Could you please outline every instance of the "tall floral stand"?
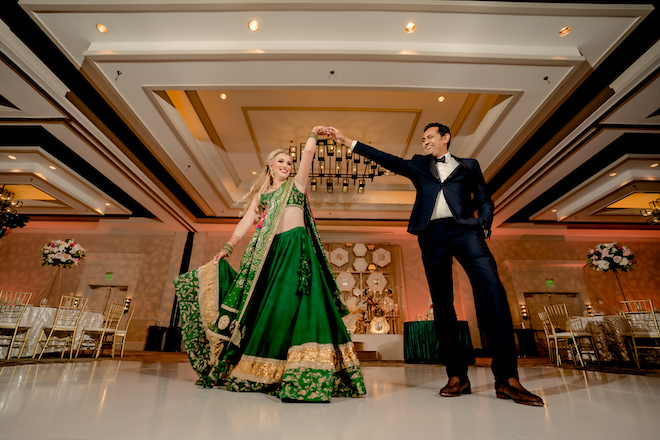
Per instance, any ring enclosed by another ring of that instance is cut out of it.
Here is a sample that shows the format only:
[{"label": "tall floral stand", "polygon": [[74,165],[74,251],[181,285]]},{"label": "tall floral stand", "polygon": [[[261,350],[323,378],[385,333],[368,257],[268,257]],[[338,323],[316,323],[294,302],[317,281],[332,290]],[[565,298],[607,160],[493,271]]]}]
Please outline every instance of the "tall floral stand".
[{"label": "tall floral stand", "polygon": [[[624,289],[622,285],[622,278],[617,269],[612,270],[614,277],[613,285],[614,295],[614,299],[616,304],[618,304],[617,295],[619,292],[624,302],[630,300],[626,296]],[[634,299],[634,295],[632,295],[632,291],[628,285],[623,278],[623,282],[627,285],[626,286],[629,291],[630,295]]]},{"label": "tall floral stand", "polygon": [[34,304],[45,307],[58,307],[60,301],[62,289],[62,275],[64,267],[62,266],[56,266],[54,271],[38,294]]}]

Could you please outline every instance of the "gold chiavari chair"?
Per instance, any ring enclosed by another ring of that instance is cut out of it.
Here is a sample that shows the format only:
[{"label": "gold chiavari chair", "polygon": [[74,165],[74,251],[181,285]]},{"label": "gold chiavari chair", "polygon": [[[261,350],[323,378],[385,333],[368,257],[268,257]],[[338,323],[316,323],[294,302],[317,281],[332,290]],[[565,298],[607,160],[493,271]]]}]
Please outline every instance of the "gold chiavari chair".
[{"label": "gold chiavari chair", "polygon": [[[35,357],[39,348],[41,347],[41,351],[39,355],[40,360],[49,345],[58,346],[63,345],[61,357],[63,357],[69,346],[70,359],[73,357],[75,338],[79,322],[83,312],[86,307],[88,299],[72,296],[66,296],[62,295],[55,318],[52,324],[44,326],[38,340],[33,353],[33,358]],[[45,340],[41,338],[45,336]]]},{"label": "gold chiavari chair", "polygon": [[552,331],[552,325],[545,310],[538,313],[546,338],[548,353],[551,362],[555,362],[553,358],[554,357],[556,348],[554,347],[556,344],[554,334]]},{"label": "gold chiavari chair", "polygon": [[656,352],[660,353],[660,331],[651,299],[647,300],[619,301],[620,308],[628,323],[629,331],[623,334],[631,341],[635,361],[637,368],[640,368],[639,352]]},{"label": "gold chiavari chair", "polygon": [[[0,291],[0,345],[7,346],[7,354],[6,358],[10,359],[13,348],[19,348],[18,358],[21,357],[27,341],[31,328],[28,326],[21,325],[21,320],[31,298],[33,292]],[[7,340],[7,344],[3,343]]]},{"label": "gold chiavari chair", "polygon": [[551,333],[554,339],[556,365],[559,366],[562,362],[559,346],[560,342],[566,342],[568,349],[572,351],[573,362],[576,366],[579,361],[580,366],[584,367],[579,341],[586,339],[590,340],[590,349],[596,358],[598,366],[600,366],[600,357],[596,346],[590,332],[577,332],[572,330],[569,316],[566,304],[553,304],[555,305],[543,306],[550,324]]},{"label": "gold chiavari chair", "polygon": [[126,324],[122,330],[118,328],[115,332],[113,339],[112,350],[112,357],[114,357],[115,349],[118,345],[121,348],[120,353],[120,357],[123,357],[124,353],[125,344],[128,330],[132,320],[133,315],[135,310],[132,310],[129,314],[127,319]]},{"label": "gold chiavari chair", "polygon": [[103,327],[97,327],[83,328],[77,350],[76,351],[76,356],[77,358],[83,344],[89,344],[83,340],[87,334],[93,342],[92,351],[96,359],[100,354],[103,341],[107,336],[112,338],[118,327],[124,312],[124,305],[120,303],[112,303],[104,319]]}]

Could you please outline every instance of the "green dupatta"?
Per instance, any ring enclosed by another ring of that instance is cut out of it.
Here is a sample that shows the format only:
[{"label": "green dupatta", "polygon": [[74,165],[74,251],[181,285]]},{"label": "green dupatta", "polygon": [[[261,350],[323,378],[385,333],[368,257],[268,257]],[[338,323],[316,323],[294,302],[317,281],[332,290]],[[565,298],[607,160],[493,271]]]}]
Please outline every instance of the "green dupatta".
[{"label": "green dupatta", "polygon": [[[225,381],[242,353],[243,341],[247,331],[245,315],[283,213],[295,184],[290,178],[274,192],[243,255],[238,273],[234,272],[224,259],[217,265],[211,262],[177,277],[174,282],[182,319],[182,334],[191,364],[199,376],[197,384],[208,387]],[[305,225],[313,243],[324,277],[333,288],[332,297],[342,316],[349,313],[342,299],[316,227],[306,196],[304,202]]]}]

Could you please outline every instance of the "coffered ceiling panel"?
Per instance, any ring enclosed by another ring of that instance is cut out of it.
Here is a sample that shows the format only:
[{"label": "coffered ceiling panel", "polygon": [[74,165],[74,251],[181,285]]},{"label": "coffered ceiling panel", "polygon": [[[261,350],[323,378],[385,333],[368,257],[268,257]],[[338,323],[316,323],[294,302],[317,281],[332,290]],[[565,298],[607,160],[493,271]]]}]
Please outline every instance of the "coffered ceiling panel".
[{"label": "coffered ceiling panel", "polygon": [[[55,199],[26,202],[22,210],[34,219],[96,220],[119,228],[141,219],[164,228],[204,232],[237,221],[240,201],[271,150],[299,145],[314,125],[334,125],[351,137],[407,159],[419,153],[425,124],[438,121],[452,127],[452,154],[478,158],[496,204],[496,227],[647,227],[637,208],[612,205],[636,194],[660,193],[656,164],[659,160],[660,28],[654,2],[588,2],[392,1],[326,2],[311,0],[292,3],[208,0],[194,2],[141,0],[119,3],[108,0],[23,0],[9,2],[0,12],[0,135],[0,183],[30,185]],[[364,194],[358,194],[352,181],[349,192],[309,191],[319,223],[380,221],[403,227],[414,200],[414,188],[405,178],[387,173],[367,182]],[[13,175],[5,150],[26,154],[24,171]],[[258,20],[260,30],[251,32],[248,21]],[[416,32],[406,34],[404,27],[414,21]],[[47,168],[46,159],[54,161],[57,171]],[[558,32],[569,25],[571,32],[562,37]]]}]

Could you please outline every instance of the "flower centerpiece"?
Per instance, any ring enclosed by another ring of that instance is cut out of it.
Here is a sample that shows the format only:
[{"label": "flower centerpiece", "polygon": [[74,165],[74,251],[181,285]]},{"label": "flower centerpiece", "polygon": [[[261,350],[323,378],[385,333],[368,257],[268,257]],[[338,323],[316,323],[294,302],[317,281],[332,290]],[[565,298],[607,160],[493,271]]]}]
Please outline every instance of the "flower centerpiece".
[{"label": "flower centerpiece", "polygon": [[72,239],[62,240],[58,239],[50,242],[42,248],[42,265],[49,265],[58,267],[69,268],[79,264],[82,259],[84,258],[86,250],[79,244],[75,243]]},{"label": "flower centerpiece", "polygon": [[594,270],[599,271],[606,272],[611,270],[614,274],[624,301],[627,300],[618,273],[620,271],[625,272],[632,271],[635,267],[636,262],[635,257],[635,253],[627,247],[620,245],[616,242],[610,243],[602,243],[589,250],[587,258],[587,265]]},{"label": "flower centerpiece", "polygon": [[625,272],[633,270],[635,266],[635,253],[625,246],[620,245],[616,242],[610,243],[602,243],[589,250],[587,259],[589,267],[597,271],[607,272],[608,270],[617,271],[619,270]]}]

